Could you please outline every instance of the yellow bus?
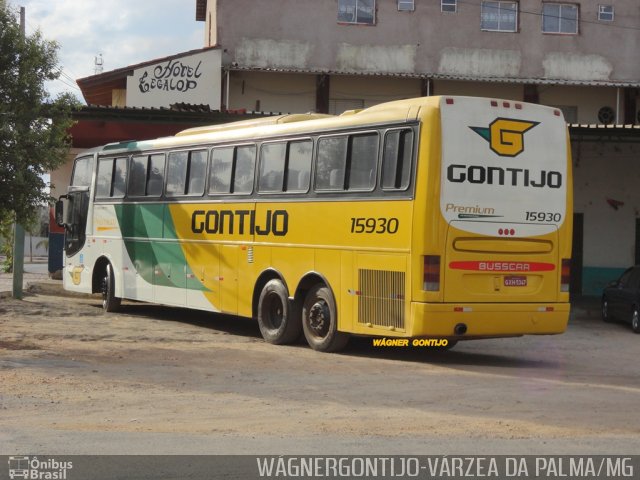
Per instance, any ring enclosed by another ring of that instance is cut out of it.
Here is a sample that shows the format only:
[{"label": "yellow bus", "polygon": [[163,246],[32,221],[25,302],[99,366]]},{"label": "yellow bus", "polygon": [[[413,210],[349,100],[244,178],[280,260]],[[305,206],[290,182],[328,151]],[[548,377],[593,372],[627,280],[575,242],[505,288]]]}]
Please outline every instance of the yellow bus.
[{"label": "yellow bus", "polygon": [[256,318],[265,341],[276,344],[292,343],[303,335],[314,350],[335,351],[344,347],[350,335],[414,339],[446,339],[452,346],[457,340],[563,333],[569,317],[569,271],[572,231],[572,176],[567,126],[559,109],[519,102],[483,98],[446,96],[396,101],[338,115],[295,114],[189,129],[169,138],[106,145],[77,156],[69,189],[56,208],[57,221],[66,226],[64,288],[75,292],[102,293],[104,310],[114,311],[122,298]]}]

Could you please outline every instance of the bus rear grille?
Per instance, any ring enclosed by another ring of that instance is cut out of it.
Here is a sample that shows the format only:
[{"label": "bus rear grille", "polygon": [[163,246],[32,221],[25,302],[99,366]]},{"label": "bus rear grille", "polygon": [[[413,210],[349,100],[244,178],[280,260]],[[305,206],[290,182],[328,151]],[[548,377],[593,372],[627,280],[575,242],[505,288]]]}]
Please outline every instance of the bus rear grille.
[{"label": "bus rear grille", "polygon": [[359,269],[358,323],[405,329],[404,307],[405,303],[405,272]]}]

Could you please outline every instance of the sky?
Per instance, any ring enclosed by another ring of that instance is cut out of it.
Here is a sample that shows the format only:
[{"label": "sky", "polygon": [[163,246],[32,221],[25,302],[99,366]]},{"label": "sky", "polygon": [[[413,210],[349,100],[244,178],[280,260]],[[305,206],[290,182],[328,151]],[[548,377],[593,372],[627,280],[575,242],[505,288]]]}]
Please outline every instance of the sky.
[{"label": "sky", "polygon": [[95,74],[94,58],[102,53],[104,72],[170,55],[204,47],[204,22],[195,21],[195,0],[7,0],[8,4],[18,11],[21,6],[26,8],[26,33],[30,34],[39,29],[46,40],[55,40],[59,45],[58,58],[63,74],[59,80],[49,83],[46,87],[53,98],[60,92],[72,92],[79,100],[85,102],[74,80]]}]

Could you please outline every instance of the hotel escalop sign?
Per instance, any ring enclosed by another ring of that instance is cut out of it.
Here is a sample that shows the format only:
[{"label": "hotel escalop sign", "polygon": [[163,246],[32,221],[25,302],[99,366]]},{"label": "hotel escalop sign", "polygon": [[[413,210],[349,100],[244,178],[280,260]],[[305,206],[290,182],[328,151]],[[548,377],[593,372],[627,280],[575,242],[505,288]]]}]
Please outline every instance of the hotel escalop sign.
[{"label": "hotel escalop sign", "polygon": [[131,107],[168,107],[174,103],[200,104],[206,104],[213,110],[220,110],[221,74],[221,51],[217,49],[212,49],[203,52],[172,58],[134,70],[133,74],[127,78],[126,106]]}]

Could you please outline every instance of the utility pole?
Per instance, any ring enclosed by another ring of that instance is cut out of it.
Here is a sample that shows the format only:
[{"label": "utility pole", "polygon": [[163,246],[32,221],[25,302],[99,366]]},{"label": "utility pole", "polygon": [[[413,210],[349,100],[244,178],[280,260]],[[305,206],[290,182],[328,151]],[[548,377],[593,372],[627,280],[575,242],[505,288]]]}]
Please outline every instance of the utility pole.
[{"label": "utility pole", "polygon": [[[25,231],[16,218],[14,233],[13,264],[13,280],[12,297],[15,299],[23,299],[23,281],[24,259],[24,251]],[[20,7],[20,29],[22,40],[25,38],[25,7]]]}]

